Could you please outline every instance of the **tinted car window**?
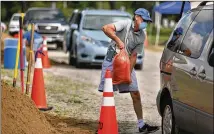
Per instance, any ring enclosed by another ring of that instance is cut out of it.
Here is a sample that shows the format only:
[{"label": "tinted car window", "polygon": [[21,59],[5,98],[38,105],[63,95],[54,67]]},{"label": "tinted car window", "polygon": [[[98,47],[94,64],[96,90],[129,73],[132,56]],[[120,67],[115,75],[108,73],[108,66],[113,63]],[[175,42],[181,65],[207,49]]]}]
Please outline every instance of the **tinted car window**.
[{"label": "tinted car window", "polygon": [[[200,57],[201,54],[209,36],[211,31],[212,31],[213,27],[213,10],[202,10],[197,16],[193,22],[192,23],[182,43],[181,50],[181,51],[184,55],[189,56],[193,58],[197,58]],[[189,51],[188,55],[184,52],[186,51]]]},{"label": "tinted car window", "polygon": [[[177,52],[177,51],[179,48],[183,38],[190,25],[195,18],[196,16],[199,12],[200,11],[196,11],[192,12],[189,12],[184,15],[178,23],[171,35],[167,44],[167,48],[171,50],[172,51]],[[176,33],[176,29],[179,29],[177,28],[182,29],[182,33],[178,34]]]},{"label": "tinted car window", "polygon": [[59,20],[64,21],[65,19],[65,18],[61,11],[57,10],[31,10],[33,11],[29,11],[28,14],[28,19],[31,20]]},{"label": "tinted car window", "polygon": [[102,15],[86,15],[84,18],[83,25],[83,29],[88,30],[101,30],[102,26],[106,25],[107,24],[115,22],[120,20],[131,19],[127,16],[120,16],[104,15],[106,16]]}]

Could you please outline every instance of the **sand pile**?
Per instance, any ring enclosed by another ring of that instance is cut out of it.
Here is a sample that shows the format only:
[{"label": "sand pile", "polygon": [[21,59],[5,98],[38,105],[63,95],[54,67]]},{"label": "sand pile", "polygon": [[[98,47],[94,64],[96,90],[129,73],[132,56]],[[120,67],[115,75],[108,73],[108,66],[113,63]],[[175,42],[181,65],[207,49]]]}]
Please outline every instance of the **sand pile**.
[{"label": "sand pile", "polygon": [[49,123],[43,113],[42,113],[36,108],[34,103],[28,96],[24,95],[17,89],[15,89],[11,86],[7,84],[2,81],[1,87],[2,89],[2,109],[1,113],[2,119],[2,134],[56,134],[57,132]]}]

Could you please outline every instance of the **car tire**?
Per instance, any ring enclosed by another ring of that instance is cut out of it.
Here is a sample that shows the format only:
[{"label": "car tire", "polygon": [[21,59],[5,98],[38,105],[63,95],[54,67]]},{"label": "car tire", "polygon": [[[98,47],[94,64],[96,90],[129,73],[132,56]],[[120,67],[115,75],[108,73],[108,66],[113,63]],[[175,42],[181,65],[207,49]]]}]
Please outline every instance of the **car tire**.
[{"label": "car tire", "polygon": [[178,134],[179,132],[177,127],[176,126],[174,115],[173,111],[172,102],[170,98],[165,98],[163,101],[163,105],[162,105],[163,107],[162,122],[161,124],[162,134]]},{"label": "car tire", "polygon": [[78,62],[77,49],[77,45],[75,45],[75,63],[74,61],[75,65],[76,68],[81,68],[82,67],[82,63],[80,63]]},{"label": "car tire", "polygon": [[69,65],[75,66],[76,60],[77,59],[73,57],[71,52],[69,52]]}]

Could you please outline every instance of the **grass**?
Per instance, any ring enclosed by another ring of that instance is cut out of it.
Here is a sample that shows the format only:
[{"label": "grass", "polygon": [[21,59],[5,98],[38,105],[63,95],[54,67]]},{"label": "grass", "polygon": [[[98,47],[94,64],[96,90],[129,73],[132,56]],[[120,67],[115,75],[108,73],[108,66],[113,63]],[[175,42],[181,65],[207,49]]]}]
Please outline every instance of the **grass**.
[{"label": "grass", "polygon": [[[159,43],[158,45],[160,46],[164,46],[168,39],[173,29],[171,28],[166,28],[162,27],[160,30]],[[149,41],[150,46],[151,45],[155,45],[156,37],[156,32],[157,30],[153,24],[150,24],[149,26],[148,24],[147,33]]]}]

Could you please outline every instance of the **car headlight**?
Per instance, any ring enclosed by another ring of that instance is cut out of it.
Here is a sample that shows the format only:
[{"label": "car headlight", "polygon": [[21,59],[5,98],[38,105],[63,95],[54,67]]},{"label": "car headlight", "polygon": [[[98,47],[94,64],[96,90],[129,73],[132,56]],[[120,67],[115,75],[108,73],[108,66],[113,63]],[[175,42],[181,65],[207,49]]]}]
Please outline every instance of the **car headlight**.
[{"label": "car headlight", "polygon": [[96,41],[93,39],[89,37],[85,36],[81,36],[81,39],[84,41],[94,44],[96,44]]}]

